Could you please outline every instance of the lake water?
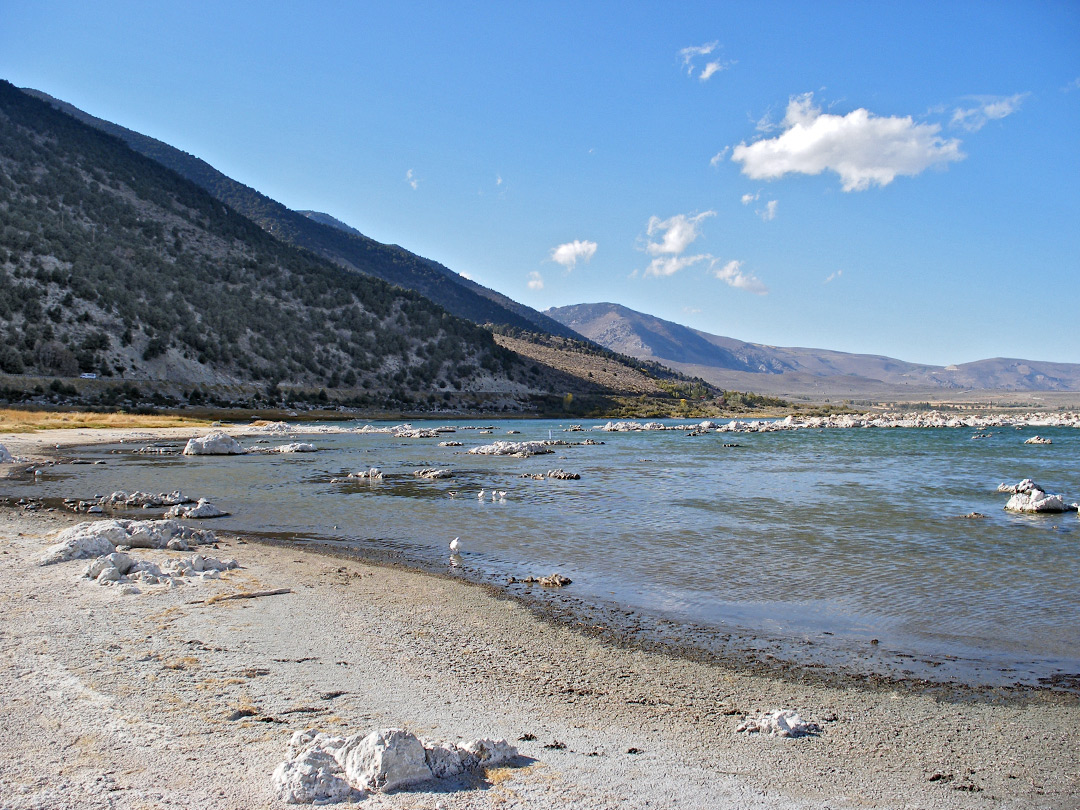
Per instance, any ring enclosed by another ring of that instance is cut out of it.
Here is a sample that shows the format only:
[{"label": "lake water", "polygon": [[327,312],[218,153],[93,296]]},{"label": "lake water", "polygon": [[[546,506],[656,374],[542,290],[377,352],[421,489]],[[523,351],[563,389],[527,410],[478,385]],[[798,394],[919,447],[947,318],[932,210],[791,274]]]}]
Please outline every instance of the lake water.
[{"label": "lake water", "polygon": [[[106,465],[62,465],[46,468],[38,484],[9,482],[4,495],[84,498],[117,490],[172,491],[209,499],[232,515],[200,526],[330,544],[495,583],[558,572],[573,579],[565,598],[663,628],[698,628],[697,641],[796,658],[800,663],[982,684],[1027,683],[1080,670],[1080,522],[1075,514],[1026,516],[1006,513],[996,485],[1029,477],[1070,502],[1080,499],[1080,429],[1038,428],[1052,446],[1024,445],[1035,429],[997,428],[977,440],[972,429],[844,429],[688,436],[682,431],[618,433],[565,431],[566,422],[524,420],[495,422],[490,436],[462,429],[431,439],[403,439],[384,434],[339,433],[310,437],[319,453],[228,457],[134,455],[134,444],[85,449],[78,457],[104,459]],[[576,442],[590,437],[604,445],[555,447],[555,454],[524,459],[465,454],[470,447],[498,441],[550,438]],[[556,468],[581,474],[581,480],[531,480],[520,476]],[[385,472],[383,481],[330,481],[373,465]],[[452,469],[450,480],[417,480],[411,473],[422,466]],[[457,569],[450,569],[447,545],[457,535],[464,546]],[[506,490],[506,502],[478,501],[478,490]],[[464,448],[439,447],[439,440],[462,440]]]}]

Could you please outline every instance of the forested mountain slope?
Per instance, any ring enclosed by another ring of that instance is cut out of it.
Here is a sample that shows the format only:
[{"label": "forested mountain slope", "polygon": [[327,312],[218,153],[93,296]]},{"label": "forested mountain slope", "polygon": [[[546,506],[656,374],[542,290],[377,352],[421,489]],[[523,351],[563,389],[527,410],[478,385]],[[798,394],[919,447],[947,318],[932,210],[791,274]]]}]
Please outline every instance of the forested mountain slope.
[{"label": "forested mountain slope", "polygon": [[438,307],[419,293],[395,287],[376,277],[349,271],[276,239],[190,181],[126,146],[122,141],[82,123],[4,82],[0,86],[0,372],[68,376],[82,372],[123,378],[196,382],[259,382],[386,391],[523,390],[521,363],[485,330]]}]

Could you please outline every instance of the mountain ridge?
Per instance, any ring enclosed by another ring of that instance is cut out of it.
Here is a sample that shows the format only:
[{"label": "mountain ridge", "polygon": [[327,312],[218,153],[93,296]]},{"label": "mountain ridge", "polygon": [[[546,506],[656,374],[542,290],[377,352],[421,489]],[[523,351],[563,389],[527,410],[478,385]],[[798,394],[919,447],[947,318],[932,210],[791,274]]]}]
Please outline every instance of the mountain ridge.
[{"label": "mountain ridge", "polygon": [[850,353],[823,349],[769,346],[711,334],[608,302],[549,308],[545,313],[611,350],[662,363],[721,387],[781,394],[834,394],[848,396],[914,394],[971,390],[987,391],[1080,392],[1080,364],[1005,358],[993,358],[946,366],[914,363],[880,355]]}]

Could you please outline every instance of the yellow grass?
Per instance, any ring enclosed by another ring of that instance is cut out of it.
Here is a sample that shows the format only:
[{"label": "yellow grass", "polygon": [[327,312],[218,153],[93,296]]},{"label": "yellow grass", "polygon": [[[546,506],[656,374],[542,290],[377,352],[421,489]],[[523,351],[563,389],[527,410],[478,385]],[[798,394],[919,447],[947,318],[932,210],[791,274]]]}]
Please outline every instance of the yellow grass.
[{"label": "yellow grass", "polygon": [[210,424],[209,420],[172,415],[141,415],[121,413],[68,412],[3,408],[0,411],[0,432],[19,433],[68,428],[114,428],[123,429],[136,428],[187,427],[206,426]]}]

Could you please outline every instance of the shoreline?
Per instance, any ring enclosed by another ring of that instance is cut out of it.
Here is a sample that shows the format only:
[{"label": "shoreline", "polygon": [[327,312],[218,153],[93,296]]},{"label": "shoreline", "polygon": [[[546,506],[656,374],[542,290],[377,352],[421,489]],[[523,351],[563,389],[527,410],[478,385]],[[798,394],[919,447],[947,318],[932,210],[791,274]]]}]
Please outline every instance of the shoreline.
[{"label": "shoreline", "polygon": [[[72,562],[40,568],[33,564],[52,531],[85,520],[80,514],[0,509],[0,600],[6,615],[0,631],[9,733],[0,746],[0,805],[13,808],[70,805],[122,808],[172,804],[212,808],[283,807],[270,791],[270,777],[293,731],[311,727],[343,734],[399,726],[441,738],[506,737],[522,753],[523,763],[451,789],[425,784],[407,792],[373,795],[357,807],[766,807],[780,802],[794,807],[1073,808],[1080,789],[1080,706],[1042,695],[1030,700],[951,700],[890,684],[809,682],[598,637],[571,623],[553,622],[501,592],[441,576],[219,534],[219,557],[235,556],[242,568],[185,588],[126,596],[78,576],[86,563]],[[735,731],[744,718],[779,708],[796,710],[822,732],[802,739],[772,739]],[[215,594],[288,588],[292,594],[215,603]],[[41,436],[9,446],[17,456],[58,443]],[[56,762],[58,784],[40,763]]]}]

